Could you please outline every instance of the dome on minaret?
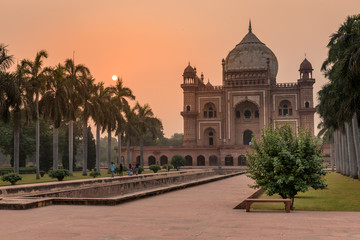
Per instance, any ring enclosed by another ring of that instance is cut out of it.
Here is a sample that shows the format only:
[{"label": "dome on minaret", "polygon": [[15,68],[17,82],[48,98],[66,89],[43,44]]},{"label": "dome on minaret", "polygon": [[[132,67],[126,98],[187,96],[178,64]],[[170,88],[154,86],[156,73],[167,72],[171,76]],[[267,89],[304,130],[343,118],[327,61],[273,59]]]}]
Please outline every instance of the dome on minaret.
[{"label": "dome on minaret", "polygon": [[305,58],[301,64],[300,63],[300,67],[299,71],[303,71],[306,70],[311,71],[313,70],[312,65],[309,61]]},{"label": "dome on minaret", "polygon": [[183,76],[186,77],[190,77],[192,78],[196,76],[196,68],[194,68],[190,65],[190,61],[188,65],[184,70]]},{"label": "dome on minaret", "polygon": [[275,55],[265,44],[260,41],[252,31],[251,22],[249,22],[249,31],[241,41],[233,50],[231,50],[226,58],[224,65],[224,71],[240,71],[263,70],[267,70],[268,66],[267,63],[267,59],[269,60],[270,76],[271,79],[275,79],[277,75],[278,69],[278,63],[277,59]]}]

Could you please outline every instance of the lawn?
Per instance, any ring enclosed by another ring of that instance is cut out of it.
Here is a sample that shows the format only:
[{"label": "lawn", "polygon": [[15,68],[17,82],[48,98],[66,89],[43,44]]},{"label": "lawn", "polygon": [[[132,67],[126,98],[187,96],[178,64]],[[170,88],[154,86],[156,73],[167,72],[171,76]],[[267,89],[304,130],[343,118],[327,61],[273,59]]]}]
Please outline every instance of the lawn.
[{"label": "lawn", "polygon": [[[24,178],[22,180],[17,182],[16,185],[27,184],[34,183],[51,182],[55,182],[59,180],[52,178],[50,178],[46,173],[43,178],[42,176],[40,179],[36,180],[36,175],[34,174],[22,174],[20,175]],[[88,176],[84,176],[82,175],[82,171],[78,171],[73,173],[73,176],[65,177],[63,181],[71,180],[84,179],[93,178],[89,175],[90,171],[89,173],[88,171]],[[101,170],[101,176],[99,177],[109,177],[112,175],[107,173],[107,170]],[[11,185],[11,183],[2,181],[0,176],[0,186],[7,186]],[[150,173],[154,173],[150,170],[145,170],[142,174]],[[124,175],[127,175],[127,172],[124,172]],[[161,172],[165,170],[162,170],[158,172]],[[117,176],[119,175],[114,175]]]},{"label": "lawn", "polygon": [[[329,172],[325,178],[328,186],[327,189],[321,190],[317,190],[311,189],[304,193],[300,193],[295,197],[294,208],[295,210],[314,211],[360,211],[360,180],[350,178],[334,172]],[[251,209],[272,210],[284,210],[284,203],[255,203],[251,205]],[[258,198],[281,198],[277,194],[270,197],[264,194]]]}]

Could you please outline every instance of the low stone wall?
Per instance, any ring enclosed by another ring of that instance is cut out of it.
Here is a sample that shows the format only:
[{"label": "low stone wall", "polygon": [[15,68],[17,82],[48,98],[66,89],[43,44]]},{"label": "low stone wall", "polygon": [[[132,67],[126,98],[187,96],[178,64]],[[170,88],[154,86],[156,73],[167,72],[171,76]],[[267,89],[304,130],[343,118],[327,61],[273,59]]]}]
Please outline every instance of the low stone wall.
[{"label": "low stone wall", "polygon": [[156,174],[147,174],[109,178],[102,178],[57,182],[36,184],[22,185],[16,186],[0,187],[0,197],[7,197],[24,196],[31,197],[101,197],[105,197],[137,191],[144,189],[149,189],[176,183],[193,181],[199,179],[218,175],[227,174],[235,172],[239,172],[239,170],[235,170],[231,171],[227,169],[203,169],[199,170],[175,171],[158,173]]}]

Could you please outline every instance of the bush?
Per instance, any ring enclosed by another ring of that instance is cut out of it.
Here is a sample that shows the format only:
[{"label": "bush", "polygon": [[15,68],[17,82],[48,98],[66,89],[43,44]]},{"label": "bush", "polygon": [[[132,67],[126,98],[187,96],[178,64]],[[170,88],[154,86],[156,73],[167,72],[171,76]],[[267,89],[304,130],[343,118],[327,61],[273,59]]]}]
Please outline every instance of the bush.
[{"label": "bush", "polygon": [[159,171],[161,169],[159,165],[155,164],[154,165],[150,165],[149,168],[151,170],[155,173]]},{"label": "bush", "polygon": [[[123,174],[120,172],[120,166],[116,166],[114,173],[117,173],[118,175],[122,174],[121,175]],[[128,168],[125,166],[123,166],[123,170],[121,171],[126,172],[128,171]]]},{"label": "bush", "polygon": [[13,168],[1,168],[0,171],[0,176],[11,173],[13,173]]},{"label": "bush", "polygon": [[309,130],[305,131],[299,129],[297,135],[293,135],[292,130],[287,124],[285,127],[272,129],[272,128],[263,129],[260,142],[253,138],[252,140],[254,149],[251,153],[247,152],[248,160],[248,172],[251,178],[255,180],[255,185],[250,186],[254,188],[262,188],[266,191],[267,195],[279,194],[283,199],[288,198],[292,199],[291,207],[293,210],[294,198],[298,192],[306,192],[310,186],[314,189],[324,189],[326,185],[323,179],[326,173],[323,169],[322,149],[318,146],[316,141]]},{"label": "bush", "polygon": [[171,164],[164,164],[162,167],[162,168],[168,170],[166,171],[171,171],[169,170],[174,168],[175,167]]},{"label": "bush", "polygon": [[39,172],[41,177],[44,177],[45,173],[45,171],[41,170]]},{"label": "bush", "polygon": [[138,174],[141,174],[144,170],[145,169],[141,166],[139,166],[138,170]]},{"label": "bush", "polygon": [[97,178],[96,177],[101,175],[102,174],[98,171],[97,170],[96,168],[92,170],[90,174],[90,176],[92,176],[93,178]]},{"label": "bush", "polygon": [[180,166],[185,166],[185,158],[182,156],[178,155],[174,155],[171,161],[171,163],[174,167],[175,168],[178,170]]},{"label": "bush", "polygon": [[22,176],[18,175],[20,174],[12,173],[8,173],[10,174],[6,174],[2,176],[2,181],[6,182],[10,182],[13,185],[15,185],[16,182],[22,180]]},{"label": "bush", "polygon": [[50,170],[48,174],[51,178],[56,178],[59,180],[57,181],[62,181],[66,176],[70,176],[70,174],[69,170],[65,169],[58,169],[56,170]]},{"label": "bush", "polygon": [[22,174],[36,174],[36,167],[34,166],[31,166],[27,167],[20,167],[19,169],[19,173]]}]

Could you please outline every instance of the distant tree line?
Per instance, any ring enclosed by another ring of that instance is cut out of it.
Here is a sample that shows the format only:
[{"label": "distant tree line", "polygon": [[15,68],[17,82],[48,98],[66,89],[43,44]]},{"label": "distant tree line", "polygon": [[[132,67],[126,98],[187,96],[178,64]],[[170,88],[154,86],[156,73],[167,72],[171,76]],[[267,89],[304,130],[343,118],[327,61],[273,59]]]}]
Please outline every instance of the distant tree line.
[{"label": "distant tree line", "polygon": [[[9,53],[6,45],[0,43],[0,123],[1,137],[0,148],[4,154],[10,155],[15,174],[19,172],[19,166],[23,166],[27,157],[34,155],[36,170],[36,176],[38,180],[40,169],[56,169],[61,165],[69,170],[71,175],[76,164],[74,160],[81,150],[83,175],[87,175],[87,169],[100,168],[100,157],[103,153],[100,142],[100,134],[107,132],[107,166],[110,166],[112,150],[112,133],[116,134],[118,149],[124,141],[127,146],[127,162],[130,162],[129,151],[131,145],[141,145],[141,165],[143,165],[142,149],[143,145],[166,145],[172,143],[179,146],[182,139],[181,135],[176,135],[171,139],[164,138],[162,122],[154,114],[152,110],[148,104],[142,105],[137,102],[130,106],[129,101],[136,100],[130,88],[124,87],[122,78],[117,78],[114,86],[105,87],[103,82],[96,82],[89,69],[84,64],[75,64],[74,59],[66,59],[63,64],[45,68],[43,61],[49,54],[43,50],[38,52],[33,60],[23,59],[16,67],[14,71],[9,71],[14,59]],[[96,125],[96,134],[94,142],[91,130],[88,125],[90,118]],[[61,163],[59,163],[59,152],[61,157]]]}]

